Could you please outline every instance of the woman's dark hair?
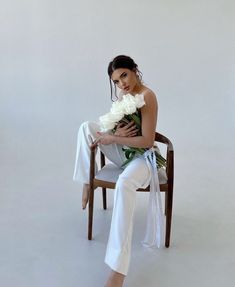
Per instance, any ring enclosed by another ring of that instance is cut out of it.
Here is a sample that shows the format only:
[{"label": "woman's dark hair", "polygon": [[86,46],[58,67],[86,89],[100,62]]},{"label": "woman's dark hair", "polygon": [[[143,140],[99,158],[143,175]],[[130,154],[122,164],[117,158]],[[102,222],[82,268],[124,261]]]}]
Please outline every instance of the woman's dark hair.
[{"label": "woman's dark hair", "polygon": [[[142,73],[138,70],[138,66],[131,57],[123,55],[118,55],[120,56],[117,56],[109,63],[108,68],[108,72],[110,84],[111,94],[111,99],[113,102],[113,86],[111,78],[112,75],[115,70],[121,68],[125,68],[136,72],[138,77],[139,77],[140,81],[142,80]],[[116,85],[114,85],[114,94],[116,98],[118,98],[116,94]]]}]

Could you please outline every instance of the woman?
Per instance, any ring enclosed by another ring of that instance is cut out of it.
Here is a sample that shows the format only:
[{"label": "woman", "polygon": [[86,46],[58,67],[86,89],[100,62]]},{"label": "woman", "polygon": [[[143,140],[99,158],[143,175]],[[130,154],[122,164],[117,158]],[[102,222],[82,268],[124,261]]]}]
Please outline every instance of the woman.
[{"label": "woman", "polygon": [[[129,56],[119,55],[110,62],[108,68],[108,73],[110,81],[111,93],[111,98],[113,98],[113,85],[116,98],[121,98],[124,94],[130,94],[134,97],[137,94],[142,94],[144,98],[145,104],[141,109],[141,135],[137,135],[138,131],[133,121],[126,125],[120,124],[117,127],[115,133],[101,133],[99,125],[95,123],[87,122],[83,123],[80,128],[78,134],[78,143],[76,160],[74,176],[74,180],[79,180],[83,182],[82,208],[85,209],[88,201],[89,187],[89,159],[90,151],[89,147],[94,141],[98,142],[100,148],[103,152],[112,162],[121,167],[125,160],[125,157],[121,147],[126,146],[140,148],[151,148],[154,144],[158,107],[156,96],[153,91],[144,85],[141,78],[141,73],[138,69],[138,65]],[[146,161],[143,156],[138,156],[126,165],[118,179],[116,186],[114,197],[114,204],[109,239],[106,252],[105,261],[111,269],[110,275],[106,283],[105,287],[121,287],[127,274],[130,260],[134,209],[135,205],[136,189],[141,188],[145,188],[149,185],[151,178],[151,173]],[[120,91],[119,97],[116,96],[117,86]]]}]

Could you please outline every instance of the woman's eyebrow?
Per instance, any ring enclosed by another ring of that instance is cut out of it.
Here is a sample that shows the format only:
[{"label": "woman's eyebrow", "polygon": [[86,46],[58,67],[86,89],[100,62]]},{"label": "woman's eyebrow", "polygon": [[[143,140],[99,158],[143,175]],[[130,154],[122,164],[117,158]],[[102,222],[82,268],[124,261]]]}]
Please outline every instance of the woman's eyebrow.
[{"label": "woman's eyebrow", "polygon": [[[119,77],[120,78],[127,72],[123,72]],[[116,79],[114,80],[112,81],[114,82],[118,82],[118,80]]]}]

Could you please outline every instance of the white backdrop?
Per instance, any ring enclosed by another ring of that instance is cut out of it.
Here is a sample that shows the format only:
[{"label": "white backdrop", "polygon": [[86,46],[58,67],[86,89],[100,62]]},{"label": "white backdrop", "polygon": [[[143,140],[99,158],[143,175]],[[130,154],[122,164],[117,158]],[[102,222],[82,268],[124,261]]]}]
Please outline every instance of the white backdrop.
[{"label": "white backdrop", "polygon": [[235,105],[235,38],[233,29],[235,25],[235,1],[228,1],[139,1],[63,1],[32,1],[28,0],[20,1],[3,1],[0,12],[1,21],[0,72],[0,130],[1,134],[0,149],[2,175],[9,175],[9,170],[16,165],[32,167],[31,172],[35,172],[39,166],[61,168],[68,178],[72,173],[74,162],[77,128],[82,121],[96,118],[107,111],[111,105],[109,83],[106,70],[109,61],[118,54],[127,54],[134,58],[143,74],[144,82],[158,94],[159,107],[158,131],[165,134],[173,141],[176,152],[176,165],[181,163],[179,169],[186,164],[187,159],[192,159],[200,167],[208,155],[218,167],[227,166],[234,157],[235,118],[233,109]]},{"label": "white backdrop", "polygon": [[[158,130],[170,136],[179,149],[189,143],[198,147],[222,144],[221,137],[230,137],[234,131],[234,118],[233,114],[235,83],[235,45],[233,29],[235,22],[234,12],[235,6],[234,1],[144,1],[70,1],[16,1],[3,1],[1,8],[1,34],[0,91],[1,95],[0,110],[0,125],[5,145],[13,144],[15,131],[27,134],[27,139],[37,142],[43,137],[43,143],[59,141],[58,145],[74,144],[74,134],[81,121],[96,118],[108,110],[110,105],[110,95],[108,79],[106,71],[108,62],[115,56],[123,53],[131,56],[135,59],[144,75],[144,81],[158,94],[159,108]],[[61,149],[57,145],[53,148]]]},{"label": "white backdrop", "polygon": [[193,185],[199,193],[203,185],[203,194],[197,200],[201,204],[209,190],[213,195],[214,187],[218,186],[219,192],[213,203],[206,207],[218,213],[223,192],[229,196],[226,202],[227,219],[234,215],[234,206],[231,200],[234,195],[233,175],[235,155],[234,151],[235,119],[234,113],[235,101],[235,2],[231,0],[201,0],[195,1],[153,0],[101,1],[57,0],[13,0],[1,2],[0,19],[0,167],[1,209],[14,216],[13,201],[19,199],[16,195],[19,190],[27,186],[29,179],[33,179],[31,185],[38,183],[38,188],[47,179],[59,183],[66,189],[72,180],[76,143],[77,129],[82,121],[96,119],[107,111],[111,105],[109,83],[106,70],[110,59],[119,54],[127,54],[134,58],[143,74],[144,82],[157,93],[159,105],[158,131],[168,136],[173,142],[175,149],[176,174],[175,183],[175,206],[182,207],[190,203],[190,189],[186,196],[185,189]]}]

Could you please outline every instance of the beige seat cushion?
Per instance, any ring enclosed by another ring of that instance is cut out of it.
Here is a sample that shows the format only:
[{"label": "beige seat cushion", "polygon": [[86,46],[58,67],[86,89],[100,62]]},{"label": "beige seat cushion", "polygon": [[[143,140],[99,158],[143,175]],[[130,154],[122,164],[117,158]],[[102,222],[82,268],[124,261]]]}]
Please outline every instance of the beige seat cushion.
[{"label": "beige seat cushion", "polygon": [[[102,169],[98,171],[95,177],[96,179],[110,182],[114,183],[117,182],[119,176],[122,172],[124,170],[111,163],[107,163]],[[161,169],[158,169],[159,182],[160,184],[164,184],[167,183],[167,177],[166,172],[164,168],[159,168]]]}]

